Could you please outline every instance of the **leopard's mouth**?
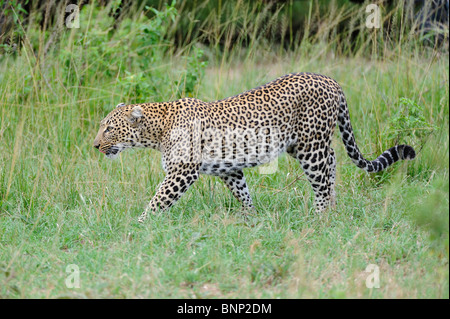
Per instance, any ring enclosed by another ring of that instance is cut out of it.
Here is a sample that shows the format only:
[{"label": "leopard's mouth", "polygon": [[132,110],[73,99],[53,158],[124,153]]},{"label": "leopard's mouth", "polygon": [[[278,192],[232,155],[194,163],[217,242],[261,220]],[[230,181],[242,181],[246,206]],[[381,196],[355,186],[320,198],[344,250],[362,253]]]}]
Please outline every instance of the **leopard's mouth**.
[{"label": "leopard's mouth", "polygon": [[101,153],[104,153],[106,157],[112,159],[116,158],[122,149],[116,146],[111,146],[110,148],[103,152]]}]

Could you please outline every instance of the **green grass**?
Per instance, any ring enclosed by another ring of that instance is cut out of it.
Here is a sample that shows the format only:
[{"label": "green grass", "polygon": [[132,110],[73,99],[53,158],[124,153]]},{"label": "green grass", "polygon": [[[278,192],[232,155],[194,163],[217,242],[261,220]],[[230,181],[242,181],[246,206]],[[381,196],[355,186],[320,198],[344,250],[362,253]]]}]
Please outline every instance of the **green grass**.
[{"label": "green grass", "polygon": [[[134,150],[123,153],[118,160],[110,161],[92,147],[99,122],[116,104],[136,99],[140,102],[174,99],[180,92],[171,84],[183,81],[183,71],[194,61],[169,52],[165,57],[158,56],[141,81],[161,81],[161,92],[150,88],[137,88],[131,77],[140,75],[134,62],[125,67],[132,75],[125,75],[119,64],[108,76],[96,63],[102,56],[126,62],[122,52],[100,52],[100,57],[88,56],[76,45],[72,57],[64,58],[57,52],[38,62],[27,47],[17,57],[0,61],[0,298],[204,298],[213,297],[238,298],[448,298],[449,284],[448,258],[449,174],[449,71],[448,52],[434,52],[406,44],[383,51],[377,58],[334,56],[327,44],[318,43],[291,51],[250,49],[249,55],[242,54],[246,48],[237,48],[229,54],[233,59],[215,55],[214,48],[201,48],[212,58],[191,95],[208,101],[234,95],[290,72],[308,71],[329,75],[341,84],[346,95],[357,142],[362,152],[371,159],[397,142],[412,144],[419,152],[415,161],[398,163],[383,173],[368,175],[353,165],[347,156],[337,131],[333,143],[337,156],[337,209],[318,215],[313,210],[313,193],[298,164],[286,155],[280,156],[277,173],[268,175],[260,174],[258,168],[245,170],[257,213],[245,218],[236,201],[218,178],[203,176],[170,211],[153,215],[141,226],[136,219],[150,200],[164,176],[158,151]],[[422,108],[425,121],[437,128],[431,134],[419,134],[421,128],[389,138],[387,133],[402,97],[410,99]],[[380,268],[380,288],[367,289],[365,269],[371,263]],[[68,288],[66,267],[76,264],[80,271],[80,288]],[[124,42],[131,47],[136,44],[124,38]],[[135,63],[146,57],[133,57]]]}]

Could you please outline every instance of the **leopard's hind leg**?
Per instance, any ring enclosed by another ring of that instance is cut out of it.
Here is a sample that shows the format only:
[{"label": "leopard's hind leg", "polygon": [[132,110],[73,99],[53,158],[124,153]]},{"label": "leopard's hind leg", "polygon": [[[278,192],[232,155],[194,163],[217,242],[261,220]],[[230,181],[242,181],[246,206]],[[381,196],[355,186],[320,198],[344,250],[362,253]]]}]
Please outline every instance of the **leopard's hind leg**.
[{"label": "leopard's hind leg", "polygon": [[336,163],[333,150],[328,146],[323,147],[313,151],[311,145],[301,148],[295,145],[291,147],[287,150],[288,154],[297,159],[300,163],[313,189],[315,197],[314,204],[315,202],[316,212],[321,212],[327,209],[330,205],[334,206],[335,198],[334,186],[335,180]]},{"label": "leopard's hind leg", "polygon": [[253,212],[254,208],[252,201],[246,182],[245,177],[242,170],[235,170],[227,174],[219,176],[224,183],[232,193],[242,204],[244,208],[249,210]]},{"label": "leopard's hind leg", "polygon": [[330,146],[329,149],[329,155],[328,159],[329,169],[329,179],[330,199],[330,206],[333,210],[336,206],[336,194],[335,190],[336,174],[336,157],[334,151]]}]

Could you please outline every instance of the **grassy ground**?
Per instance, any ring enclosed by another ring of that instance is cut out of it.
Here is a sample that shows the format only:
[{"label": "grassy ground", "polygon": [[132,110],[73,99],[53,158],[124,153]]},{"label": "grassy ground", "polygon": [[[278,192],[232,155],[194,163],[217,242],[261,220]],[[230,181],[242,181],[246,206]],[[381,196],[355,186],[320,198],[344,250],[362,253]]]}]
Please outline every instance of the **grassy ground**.
[{"label": "grassy ground", "polygon": [[[381,174],[369,175],[354,166],[346,155],[338,132],[333,143],[337,158],[337,208],[321,215],[313,213],[313,193],[297,162],[284,155],[279,159],[277,173],[260,175],[258,167],[245,172],[258,213],[247,218],[240,213],[239,204],[217,178],[203,176],[170,211],[153,216],[143,225],[136,223],[137,218],[151,198],[163,177],[159,153],[151,150],[127,151],[114,161],[108,160],[91,146],[100,121],[118,102],[127,102],[135,97],[113,77],[104,77],[95,64],[62,64],[55,59],[45,74],[26,51],[19,58],[0,63],[0,298],[98,298],[106,297],[129,298],[211,298],[448,298],[449,284],[448,256],[449,154],[449,69],[448,54],[397,50],[374,59],[335,57],[318,45],[305,52],[299,49],[294,53],[254,52],[245,58],[219,61],[206,68],[205,76],[192,94],[200,99],[213,100],[236,94],[290,72],[307,71],[329,75],[341,84],[346,94],[356,138],[362,152],[369,158],[374,158],[397,141],[413,145],[419,153],[415,161],[399,163]],[[179,71],[190,62],[174,55],[151,68],[168,70],[167,87],[179,79]],[[370,263],[379,267],[380,288],[366,288],[369,273],[364,271]],[[418,114],[402,113],[398,122],[402,96],[418,105]],[[62,70],[70,67],[76,82],[84,76],[83,85],[70,85]],[[175,98],[177,93],[169,89],[148,99],[166,100]],[[70,288],[72,275],[70,264],[79,269],[79,288]],[[424,122],[413,122],[422,115]],[[390,132],[401,127],[401,133]]]}]

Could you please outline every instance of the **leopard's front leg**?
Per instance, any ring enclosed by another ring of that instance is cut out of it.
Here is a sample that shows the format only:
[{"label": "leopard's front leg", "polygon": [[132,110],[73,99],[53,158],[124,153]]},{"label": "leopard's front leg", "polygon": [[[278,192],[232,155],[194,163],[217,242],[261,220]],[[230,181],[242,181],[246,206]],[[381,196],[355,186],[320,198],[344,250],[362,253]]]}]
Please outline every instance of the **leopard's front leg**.
[{"label": "leopard's front leg", "polygon": [[199,164],[187,164],[179,163],[167,166],[167,174],[158,190],[143,213],[138,217],[138,222],[143,222],[147,217],[149,213],[154,213],[159,210],[165,210],[171,207],[187,190],[199,177]]}]

